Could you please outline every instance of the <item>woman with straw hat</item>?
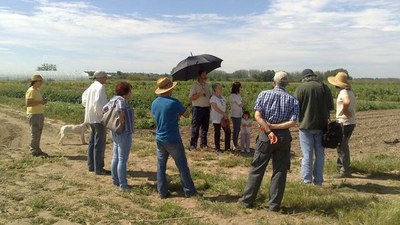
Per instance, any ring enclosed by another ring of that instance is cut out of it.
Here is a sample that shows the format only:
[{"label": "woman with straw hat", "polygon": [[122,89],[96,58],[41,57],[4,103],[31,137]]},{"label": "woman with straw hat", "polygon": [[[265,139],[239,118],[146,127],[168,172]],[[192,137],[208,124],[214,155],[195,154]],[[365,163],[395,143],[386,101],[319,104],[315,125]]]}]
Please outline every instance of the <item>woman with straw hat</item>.
[{"label": "woman with straw hat", "polygon": [[356,105],[355,97],[351,87],[350,83],[348,82],[349,78],[348,74],[344,72],[339,72],[333,77],[328,77],[328,82],[333,85],[340,90],[339,94],[336,101],[336,120],[343,125],[343,139],[341,143],[337,148],[338,155],[337,164],[338,168],[340,169],[340,173],[334,176],[334,178],[340,178],[351,177],[350,162],[349,140],[356,125],[355,113]]},{"label": "woman with straw hat", "polygon": [[47,100],[43,98],[40,92],[40,88],[43,83],[43,79],[41,75],[37,74],[32,76],[30,86],[25,95],[27,110],[28,117],[31,130],[31,139],[30,150],[32,155],[36,157],[43,157],[47,158],[48,154],[42,151],[40,147],[40,142],[43,128],[44,124],[44,116],[43,114],[45,105],[47,104]]}]

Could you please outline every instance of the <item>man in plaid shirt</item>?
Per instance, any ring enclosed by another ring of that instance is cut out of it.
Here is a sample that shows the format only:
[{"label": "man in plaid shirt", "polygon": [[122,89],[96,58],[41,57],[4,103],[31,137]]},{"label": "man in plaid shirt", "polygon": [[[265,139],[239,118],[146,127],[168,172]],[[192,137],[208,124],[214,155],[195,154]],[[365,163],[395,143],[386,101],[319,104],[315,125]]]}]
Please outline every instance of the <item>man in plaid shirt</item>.
[{"label": "man in plaid shirt", "polygon": [[274,89],[261,92],[258,96],[255,106],[255,118],[260,126],[260,132],[257,138],[255,151],[251,170],[248,177],[248,181],[244,190],[243,197],[238,201],[251,208],[255,200],[268,164],[271,158],[273,165],[273,171],[269,194],[269,209],[272,211],[279,211],[285,188],[288,167],[290,163],[290,150],[292,138],[290,133],[289,128],[295,126],[299,113],[299,103],[294,97],[286,92],[285,89],[288,84],[288,76],[286,72],[281,71],[275,73],[274,80]]}]

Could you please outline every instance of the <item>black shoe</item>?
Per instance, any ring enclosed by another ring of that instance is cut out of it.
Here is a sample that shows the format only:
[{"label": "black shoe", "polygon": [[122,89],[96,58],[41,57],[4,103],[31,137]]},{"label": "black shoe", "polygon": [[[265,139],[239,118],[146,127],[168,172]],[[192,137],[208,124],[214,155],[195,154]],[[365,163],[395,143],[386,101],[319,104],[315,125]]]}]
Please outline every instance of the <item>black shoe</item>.
[{"label": "black shoe", "polygon": [[171,196],[171,193],[169,191],[164,195],[160,195],[161,200],[162,199],[165,199]]},{"label": "black shoe", "polygon": [[202,197],[202,193],[201,195],[200,193],[196,191],[195,193],[191,194],[185,195],[186,198],[195,197]]},{"label": "black shoe", "polygon": [[280,208],[278,207],[274,207],[276,208],[271,208],[268,210],[275,212],[279,212],[280,210]]},{"label": "black shoe", "polygon": [[94,173],[97,175],[111,175],[111,171],[105,170],[104,169],[102,170]]},{"label": "black shoe", "polygon": [[48,154],[42,151],[40,152],[36,152],[31,154],[35,157],[47,158],[50,156]]},{"label": "black shoe", "polygon": [[251,208],[254,206],[252,204],[248,204],[244,202],[243,201],[241,197],[238,201],[238,204],[246,208]]}]

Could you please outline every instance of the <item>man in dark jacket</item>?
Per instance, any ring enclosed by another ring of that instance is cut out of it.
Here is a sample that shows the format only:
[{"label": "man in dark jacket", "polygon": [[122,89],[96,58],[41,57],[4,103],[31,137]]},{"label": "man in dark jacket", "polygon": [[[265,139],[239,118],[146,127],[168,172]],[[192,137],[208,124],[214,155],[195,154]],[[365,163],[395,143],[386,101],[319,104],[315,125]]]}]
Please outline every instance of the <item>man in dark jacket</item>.
[{"label": "man in dark jacket", "polygon": [[[298,99],[300,107],[299,124],[299,134],[300,144],[303,156],[302,161],[301,171],[302,183],[309,184],[322,185],[323,181],[324,159],[324,148],[322,145],[322,134],[327,125],[330,113],[330,111],[334,108],[332,95],[328,86],[321,82],[311,69],[305,69],[302,73],[302,84],[297,87],[295,91],[294,96]],[[315,153],[315,161],[313,166],[313,156]]]}]

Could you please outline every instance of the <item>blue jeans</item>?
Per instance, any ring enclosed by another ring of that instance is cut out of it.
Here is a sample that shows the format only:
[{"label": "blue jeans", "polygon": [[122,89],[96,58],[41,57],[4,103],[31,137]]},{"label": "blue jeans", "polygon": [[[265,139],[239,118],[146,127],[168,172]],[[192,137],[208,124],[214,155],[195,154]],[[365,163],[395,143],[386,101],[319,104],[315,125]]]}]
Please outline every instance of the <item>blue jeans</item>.
[{"label": "blue jeans", "polygon": [[103,169],[104,171],[104,156],[106,141],[106,128],[100,123],[93,123],[95,124],[90,124],[91,130],[91,131],[88,148],[88,165],[89,171],[94,171],[97,173],[102,172]]},{"label": "blue jeans", "polygon": [[[324,163],[325,154],[324,153],[324,148],[322,145],[322,130],[314,130],[300,129],[299,132],[300,145],[302,152],[303,156],[301,168],[302,183],[310,183],[314,182],[316,185],[320,185],[323,183]],[[313,166],[313,154],[315,154],[315,160]]]},{"label": "blue jeans", "polygon": [[241,117],[237,118],[233,117],[231,117],[233,125],[233,133],[232,137],[233,143],[235,148],[238,148],[238,143],[239,135],[241,128]]},{"label": "blue jeans", "polygon": [[113,147],[113,154],[111,164],[111,173],[113,181],[113,184],[118,186],[122,189],[128,188],[127,180],[126,176],[127,172],[127,162],[129,158],[129,155],[132,143],[132,133],[125,131],[119,135],[113,132],[112,131]]},{"label": "blue jeans", "polygon": [[168,186],[166,174],[167,161],[170,154],[174,160],[176,165],[179,170],[182,185],[185,196],[190,196],[198,192],[197,191],[192,180],[185,153],[184,147],[182,143],[173,144],[156,141],[157,147],[157,189],[161,197],[162,196],[166,196],[168,192]]}]

